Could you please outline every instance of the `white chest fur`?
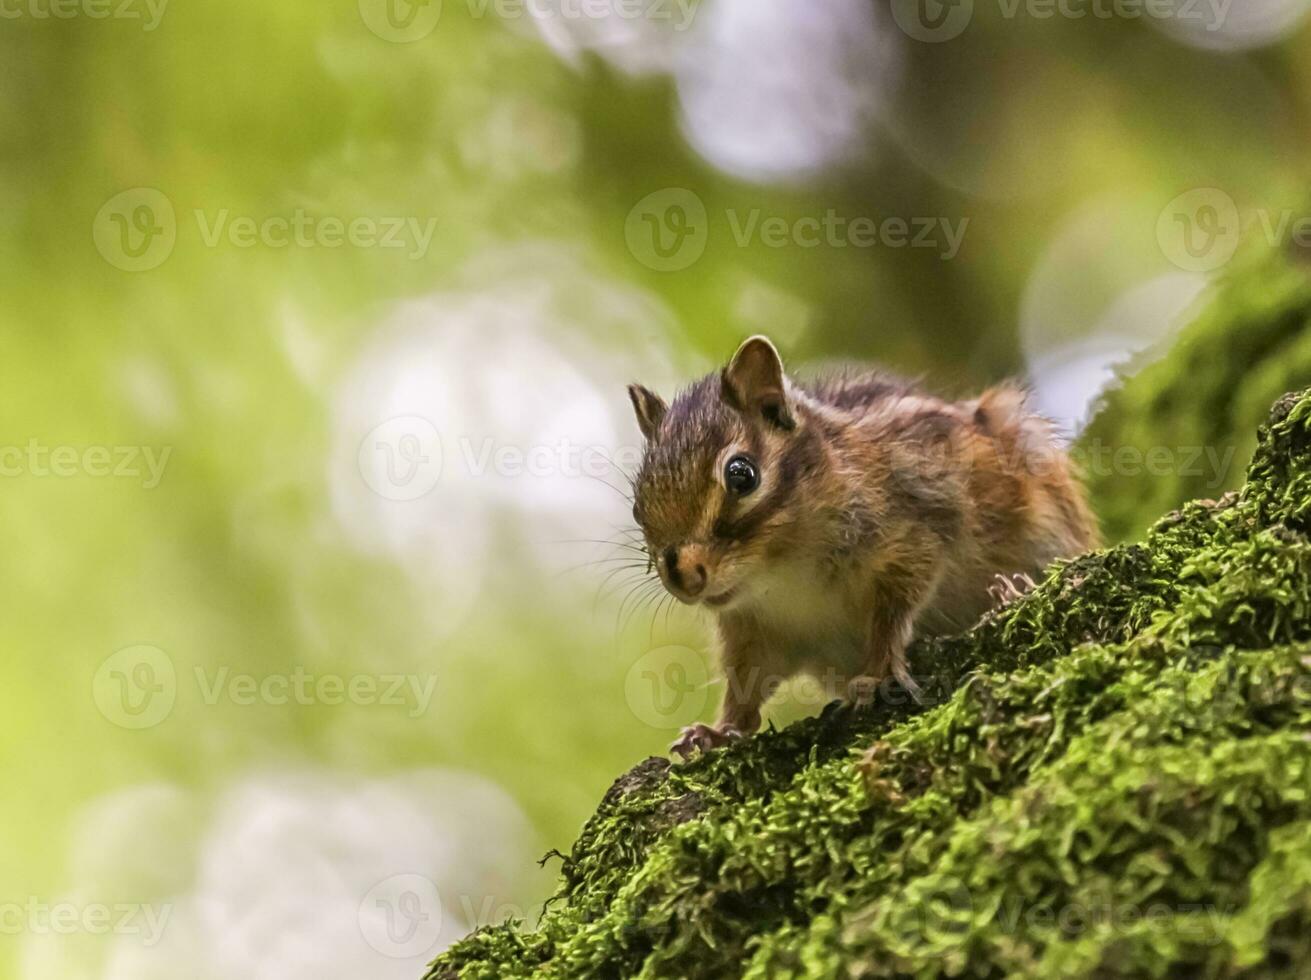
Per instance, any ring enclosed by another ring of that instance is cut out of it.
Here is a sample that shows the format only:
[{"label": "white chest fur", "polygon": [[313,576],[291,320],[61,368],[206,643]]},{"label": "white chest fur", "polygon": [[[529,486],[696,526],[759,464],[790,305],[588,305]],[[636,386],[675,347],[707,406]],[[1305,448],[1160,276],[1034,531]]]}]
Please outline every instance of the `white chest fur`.
[{"label": "white chest fur", "polygon": [[745,606],[770,639],[771,653],[785,660],[793,670],[823,670],[830,667],[858,667],[865,654],[865,644],[870,612],[861,607],[859,599],[843,584],[813,568],[786,566],[771,570],[755,583]]}]

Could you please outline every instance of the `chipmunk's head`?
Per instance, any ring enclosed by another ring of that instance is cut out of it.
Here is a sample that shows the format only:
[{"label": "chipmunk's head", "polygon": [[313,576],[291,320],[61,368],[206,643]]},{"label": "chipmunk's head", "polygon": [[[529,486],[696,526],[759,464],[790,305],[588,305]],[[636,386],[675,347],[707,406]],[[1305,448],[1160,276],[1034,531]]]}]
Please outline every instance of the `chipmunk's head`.
[{"label": "chipmunk's head", "polygon": [[682,601],[723,609],[749,596],[771,562],[787,554],[790,531],[798,522],[802,484],[821,464],[817,436],[810,431],[775,347],[765,337],[753,337],[743,344],[726,368],[697,382],[667,405],[657,394],[637,384],[628,389],[645,442],[644,458],[635,481],[634,516],[644,534],[650,557],[668,591]]}]

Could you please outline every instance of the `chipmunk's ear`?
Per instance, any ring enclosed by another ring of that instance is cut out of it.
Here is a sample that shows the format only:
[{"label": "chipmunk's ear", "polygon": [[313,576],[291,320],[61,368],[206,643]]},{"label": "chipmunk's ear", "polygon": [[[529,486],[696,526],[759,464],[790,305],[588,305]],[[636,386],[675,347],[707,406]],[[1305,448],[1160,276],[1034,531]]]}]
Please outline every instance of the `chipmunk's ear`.
[{"label": "chipmunk's ear", "polygon": [[742,344],[722,374],[722,395],[727,404],[747,415],[759,414],[780,428],[791,429],[796,425],[790,404],[782,361],[777,350],[768,338],[758,335],[750,338]]},{"label": "chipmunk's ear", "polygon": [[630,384],[627,389],[634,408],[639,427],[645,439],[649,442],[654,441],[655,435],[667,410],[667,405],[656,393],[639,384]]}]

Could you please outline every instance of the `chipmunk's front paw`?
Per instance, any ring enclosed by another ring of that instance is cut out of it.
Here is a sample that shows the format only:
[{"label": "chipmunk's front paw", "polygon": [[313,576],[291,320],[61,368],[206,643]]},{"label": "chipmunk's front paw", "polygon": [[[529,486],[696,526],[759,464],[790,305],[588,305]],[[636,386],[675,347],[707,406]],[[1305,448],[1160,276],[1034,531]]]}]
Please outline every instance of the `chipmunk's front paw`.
[{"label": "chipmunk's front paw", "polygon": [[696,751],[706,752],[712,749],[722,747],[742,737],[742,732],[735,727],[726,725],[718,729],[705,724],[698,723],[684,728],[679,737],[670,747],[671,752],[678,754],[683,760],[687,760]]},{"label": "chipmunk's front paw", "polygon": [[882,684],[881,679],[871,676],[859,676],[851,680],[847,686],[847,693],[846,704],[851,707],[857,709],[867,708],[874,704],[878,699]]}]

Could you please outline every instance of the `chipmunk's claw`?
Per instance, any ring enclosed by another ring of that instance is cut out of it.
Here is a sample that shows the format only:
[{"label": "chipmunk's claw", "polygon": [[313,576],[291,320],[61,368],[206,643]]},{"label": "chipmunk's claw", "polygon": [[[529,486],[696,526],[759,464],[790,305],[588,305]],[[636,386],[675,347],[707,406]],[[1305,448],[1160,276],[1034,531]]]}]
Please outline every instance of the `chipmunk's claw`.
[{"label": "chipmunk's claw", "polygon": [[878,699],[882,683],[880,679],[870,676],[861,676],[854,679],[847,684],[847,695],[844,703],[852,710],[859,710],[871,707]]},{"label": "chipmunk's claw", "polygon": [[670,751],[678,755],[685,761],[697,751],[704,753],[712,749],[722,747],[743,737],[742,732],[730,725],[719,729],[701,723],[682,728],[680,736],[670,747]]},{"label": "chipmunk's claw", "polygon": [[993,602],[994,607],[1001,608],[1022,597],[1037,586],[1033,578],[1026,574],[1021,573],[1011,575],[997,574],[988,589],[989,595]]}]

